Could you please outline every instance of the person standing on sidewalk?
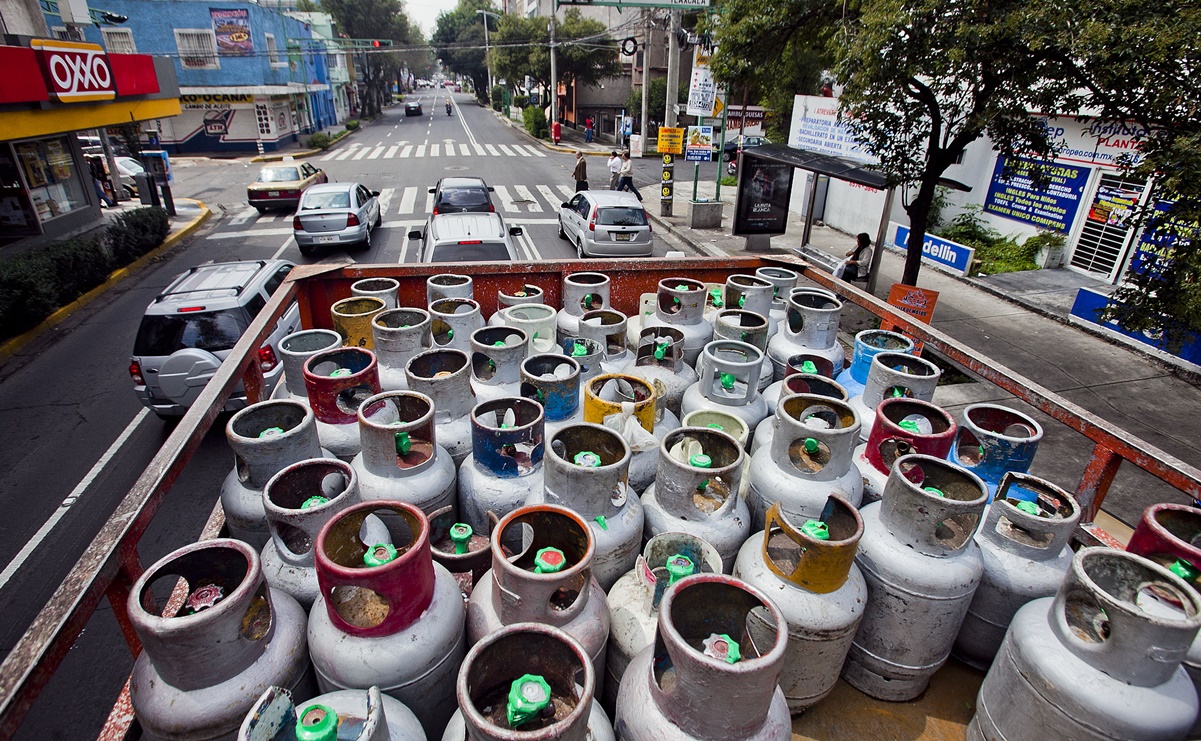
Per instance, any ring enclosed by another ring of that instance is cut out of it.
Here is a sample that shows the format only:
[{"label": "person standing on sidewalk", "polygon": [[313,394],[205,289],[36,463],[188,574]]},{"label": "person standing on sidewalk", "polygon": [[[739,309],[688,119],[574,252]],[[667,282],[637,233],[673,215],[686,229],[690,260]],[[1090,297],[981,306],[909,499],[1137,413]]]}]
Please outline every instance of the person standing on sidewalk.
[{"label": "person standing on sidewalk", "polygon": [[107,174],[102,160],[98,157],[89,157],[88,162],[90,174],[92,179],[95,191],[98,197],[107,207],[112,208],[116,206],[115,201],[107,195],[104,184],[107,179]]},{"label": "person standing on sidewalk", "polygon": [[610,173],[610,190],[617,190],[620,177],[620,172],[622,164],[621,158],[616,150],[611,152],[611,156],[607,162],[608,169]]},{"label": "person standing on sidewalk", "polygon": [[593,140],[593,120],[590,116],[585,119],[585,142],[590,144]]},{"label": "person standing on sidewalk", "polygon": [[588,190],[586,161],[582,151],[577,151],[576,156],[576,161],[572,176],[575,181],[576,192]]},{"label": "person standing on sidewalk", "polygon": [[633,174],[632,162],[628,152],[623,152],[621,156],[620,177],[617,189],[619,191],[627,190],[634,193],[638,200],[643,201],[642,197],[636,187],[634,186],[632,178]]}]

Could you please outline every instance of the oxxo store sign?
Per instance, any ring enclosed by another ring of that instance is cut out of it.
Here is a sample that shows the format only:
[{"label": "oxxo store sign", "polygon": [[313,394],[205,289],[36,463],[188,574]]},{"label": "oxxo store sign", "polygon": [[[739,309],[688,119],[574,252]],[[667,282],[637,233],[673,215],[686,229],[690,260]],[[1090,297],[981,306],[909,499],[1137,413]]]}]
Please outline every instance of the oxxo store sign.
[{"label": "oxxo store sign", "polygon": [[47,89],[53,99],[66,103],[101,101],[115,99],[116,93],[112,71],[103,49],[98,44],[55,40],[33,40],[31,46],[37,54],[47,85]]}]

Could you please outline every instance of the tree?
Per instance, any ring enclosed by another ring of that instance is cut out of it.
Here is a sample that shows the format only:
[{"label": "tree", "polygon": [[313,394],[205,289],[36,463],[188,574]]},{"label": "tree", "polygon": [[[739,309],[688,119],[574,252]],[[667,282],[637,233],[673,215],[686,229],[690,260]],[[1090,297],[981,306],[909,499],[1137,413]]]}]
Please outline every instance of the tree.
[{"label": "tree", "polygon": [[[666,78],[658,77],[651,77],[647,85],[649,93],[647,113],[650,120],[655,121],[666,121],[666,104],[667,82]],[[631,91],[626,104],[628,114],[636,116],[640,115],[642,96],[642,88],[638,87]],[[683,101],[687,100],[688,92],[688,84],[686,80],[680,83],[677,100]]]},{"label": "tree", "polygon": [[454,11],[444,12],[439,16],[431,41],[435,51],[446,69],[471,79],[479,99],[488,103],[489,91],[484,26],[485,22],[489,23],[490,40],[495,43],[496,19],[475,12],[479,10],[495,11],[490,0],[460,0]]},{"label": "tree", "polygon": [[[560,82],[580,87],[598,84],[602,80],[620,73],[617,43],[610,37],[604,23],[582,17],[578,9],[570,8],[556,25],[557,67]],[[497,33],[493,37],[494,74],[512,81],[523,79],[526,75],[544,87],[551,87],[548,19],[505,15],[501,19]]]},{"label": "tree", "polygon": [[[364,39],[391,40],[397,45],[408,44],[413,27],[403,10],[401,0],[321,0],[323,8],[332,15],[341,31],[351,38]],[[363,116],[371,117],[378,114],[401,62],[397,54],[385,52],[385,46],[379,49],[363,50],[358,52],[364,75],[365,93],[363,103]]]}]

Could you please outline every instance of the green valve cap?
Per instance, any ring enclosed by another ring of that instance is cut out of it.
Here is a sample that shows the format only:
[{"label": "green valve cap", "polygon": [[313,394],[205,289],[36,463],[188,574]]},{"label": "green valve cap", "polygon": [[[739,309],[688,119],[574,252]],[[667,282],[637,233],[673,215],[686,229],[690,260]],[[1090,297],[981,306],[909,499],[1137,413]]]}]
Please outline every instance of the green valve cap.
[{"label": "green valve cap", "polygon": [[541,714],[543,710],[551,704],[551,686],[539,675],[526,674],[513,681],[508,697],[507,706],[507,718],[510,726],[514,728],[526,723]]},{"label": "green valve cap", "polygon": [[587,346],[583,343],[576,342],[578,343],[574,343],[571,355],[574,357],[579,357],[586,356],[588,352]]},{"label": "green valve cap", "polygon": [[1190,583],[1196,582],[1200,572],[1186,561],[1178,559],[1173,564],[1168,567],[1170,571]]},{"label": "green valve cap", "polygon": [[516,297],[520,297],[522,298],[527,296],[527,293],[524,291],[519,291],[513,294]]},{"label": "green valve cap", "polygon": [[722,307],[724,303],[722,295],[721,289],[715,288],[710,291],[710,296],[711,296],[713,305],[718,308]]},{"label": "green valve cap", "polygon": [[735,377],[733,374],[722,372],[720,375],[720,383],[723,389],[728,390],[733,389],[735,382]]},{"label": "green valve cap", "polygon": [[740,648],[738,643],[727,634],[711,634],[703,643],[705,655],[725,661],[731,664],[737,663],[741,658]]},{"label": "green valve cap", "polygon": [[551,547],[547,547],[537,551],[535,559],[535,566],[534,573],[538,574],[549,573],[556,573],[562,570],[566,565],[566,558],[562,551],[556,548]]},{"label": "green valve cap", "polygon": [[386,543],[381,543],[370,546],[363,557],[364,563],[368,566],[375,567],[384,565],[396,559],[397,557],[397,550],[393,545]]},{"label": "green valve cap", "polygon": [[691,290],[689,286],[685,284],[679,284],[674,287],[674,290],[679,291],[686,291]]},{"label": "green valve cap", "polygon": [[577,466],[594,468],[603,466],[599,455],[590,451],[581,451],[574,456],[573,461]]},{"label": "green valve cap", "polygon": [[667,343],[662,343],[655,346],[654,355],[655,359],[660,360],[664,359],[667,350],[670,344]]},{"label": "green valve cap", "polygon": [[1022,500],[1024,501],[1018,501],[1015,505],[1017,509],[1028,514],[1038,516],[1040,513],[1039,507],[1034,502]]},{"label": "green valve cap", "polygon": [[826,523],[816,520],[808,520],[802,525],[801,530],[815,540],[827,541],[830,537]]},{"label": "green valve cap", "polygon": [[816,366],[813,362],[809,360],[805,360],[802,364],[801,369],[802,372],[808,374],[817,374],[818,370]]},{"label": "green valve cap", "polygon": [[584,307],[591,309],[593,302],[593,295],[589,294],[584,297]]},{"label": "green valve cap", "polygon": [[903,391],[898,387],[894,387],[892,391],[892,398],[900,398],[904,396]]},{"label": "green valve cap", "polygon": [[710,423],[705,426],[708,428],[715,429],[721,431],[725,431],[722,425],[715,423]]},{"label": "green valve cap", "polygon": [[689,464],[694,467],[701,468],[710,468],[712,464],[712,459],[708,456],[704,454],[694,454],[689,459]]},{"label": "green valve cap", "polygon": [[899,427],[908,431],[916,433],[920,433],[920,428],[915,420],[905,419],[898,423]]},{"label": "green valve cap", "polygon": [[806,453],[811,455],[817,452],[820,448],[820,444],[818,440],[814,438],[806,438],[804,442],[804,449]]},{"label": "green valve cap", "polygon": [[333,741],[337,739],[338,718],[336,712],[330,707],[318,704],[310,706],[300,713],[295,734],[297,741]]},{"label": "green valve cap", "polygon": [[944,492],[937,488],[932,486],[923,487],[923,491],[930,493],[939,497],[945,497]]},{"label": "green valve cap", "polygon": [[410,452],[412,445],[409,433],[404,431],[395,433],[395,442],[396,452],[401,455],[406,455]]},{"label": "green valve cap", "polygon": [[337,368],[330,373],[328,377],[343,377],[347,376],[352,375],[352,371],[347,368]]},{"label": "green valve cap", "polygon": [[745,305],[746,297],[744,293],[743,295],[740,295],[738,302],[738,306],[742,309]]},{"label": "green valve cap", "polygon": [[273,437],[281,435],[286,431],[279,427],[271,427],[263,430],[258,436],[260,439]]},{"label": "green valve cap", "polygon": [[454,335],[454,330],[452,329],[448,329],[446,333],[447,340],[452,339],[453,339]]},{"label": "green valve cap", "polygon": [[449,532],[450,538],[454,545],[456,554],[463,554],[467,553],[469,542],[473,534],[473,530],[470,525],[463,523],[457,523],[452,525]]},{"label": "green valve cap", "polygon": [[495,347],[506,347],[506,343],[502,340],[498,340],[493,343],[494,348]]},{"label": "green valve cap", "polygon": [[666,564],[666,568],[670,577],[669,584],[673,584],[677,581],[696,572],[696,567],[694,562],[689,558],[682,554],[674,554],[667,559]]},{"label": "green valve cap", "polygon": [[301,505],[300,509],[304,510],[327,503],[329,500],[326,496],[316,495],[305,500]]},{"label": "green valve cap", "polygon": [[594,518],[594,520],[603,531],[608,531],[607,519],[604,515],[599,515]]}]

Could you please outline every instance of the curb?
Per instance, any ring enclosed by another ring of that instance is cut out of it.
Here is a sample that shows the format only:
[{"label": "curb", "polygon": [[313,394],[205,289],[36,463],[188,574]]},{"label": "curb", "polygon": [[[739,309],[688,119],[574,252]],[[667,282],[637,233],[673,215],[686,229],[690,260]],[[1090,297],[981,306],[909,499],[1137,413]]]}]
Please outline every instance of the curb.
[{"label": "curb", "polygon": [[169,250],[200,228],[211,215],[211,210],[202,202],[194,201],[200,205],[201,211],[197,217],[174,233],[169,234],[161,245],[129,264],[112,272],[106,281],[87,292],[74,301],[58,309],[39,324],[22,334],[0,343],[0,362],[6,361],[46,331],[55,327],[76,311],[85,307],[98,298],[119,282]]},{"label": "curb", "polygon": [[497,112],[492,111],[496,118],[528,139],[540,145],[545,149],[559,153],[572,154],[583,151],[586,156],[591,156],[606,157],[610,156],[608,152],[602,151],[581,150],[554,144],[535,137],[526,130]]},{"label": "curb", "polygon": [[366,127],[360,122],[360,126],[341,137],[334,142],[325,150],[319,149],[314,149],[300,150],[294,153],[277,153],[258,155],[251,158],[249,162],[254,163],[282,161],[286,157],[290,156],[294,159],[303,159],[332,151]]}]

